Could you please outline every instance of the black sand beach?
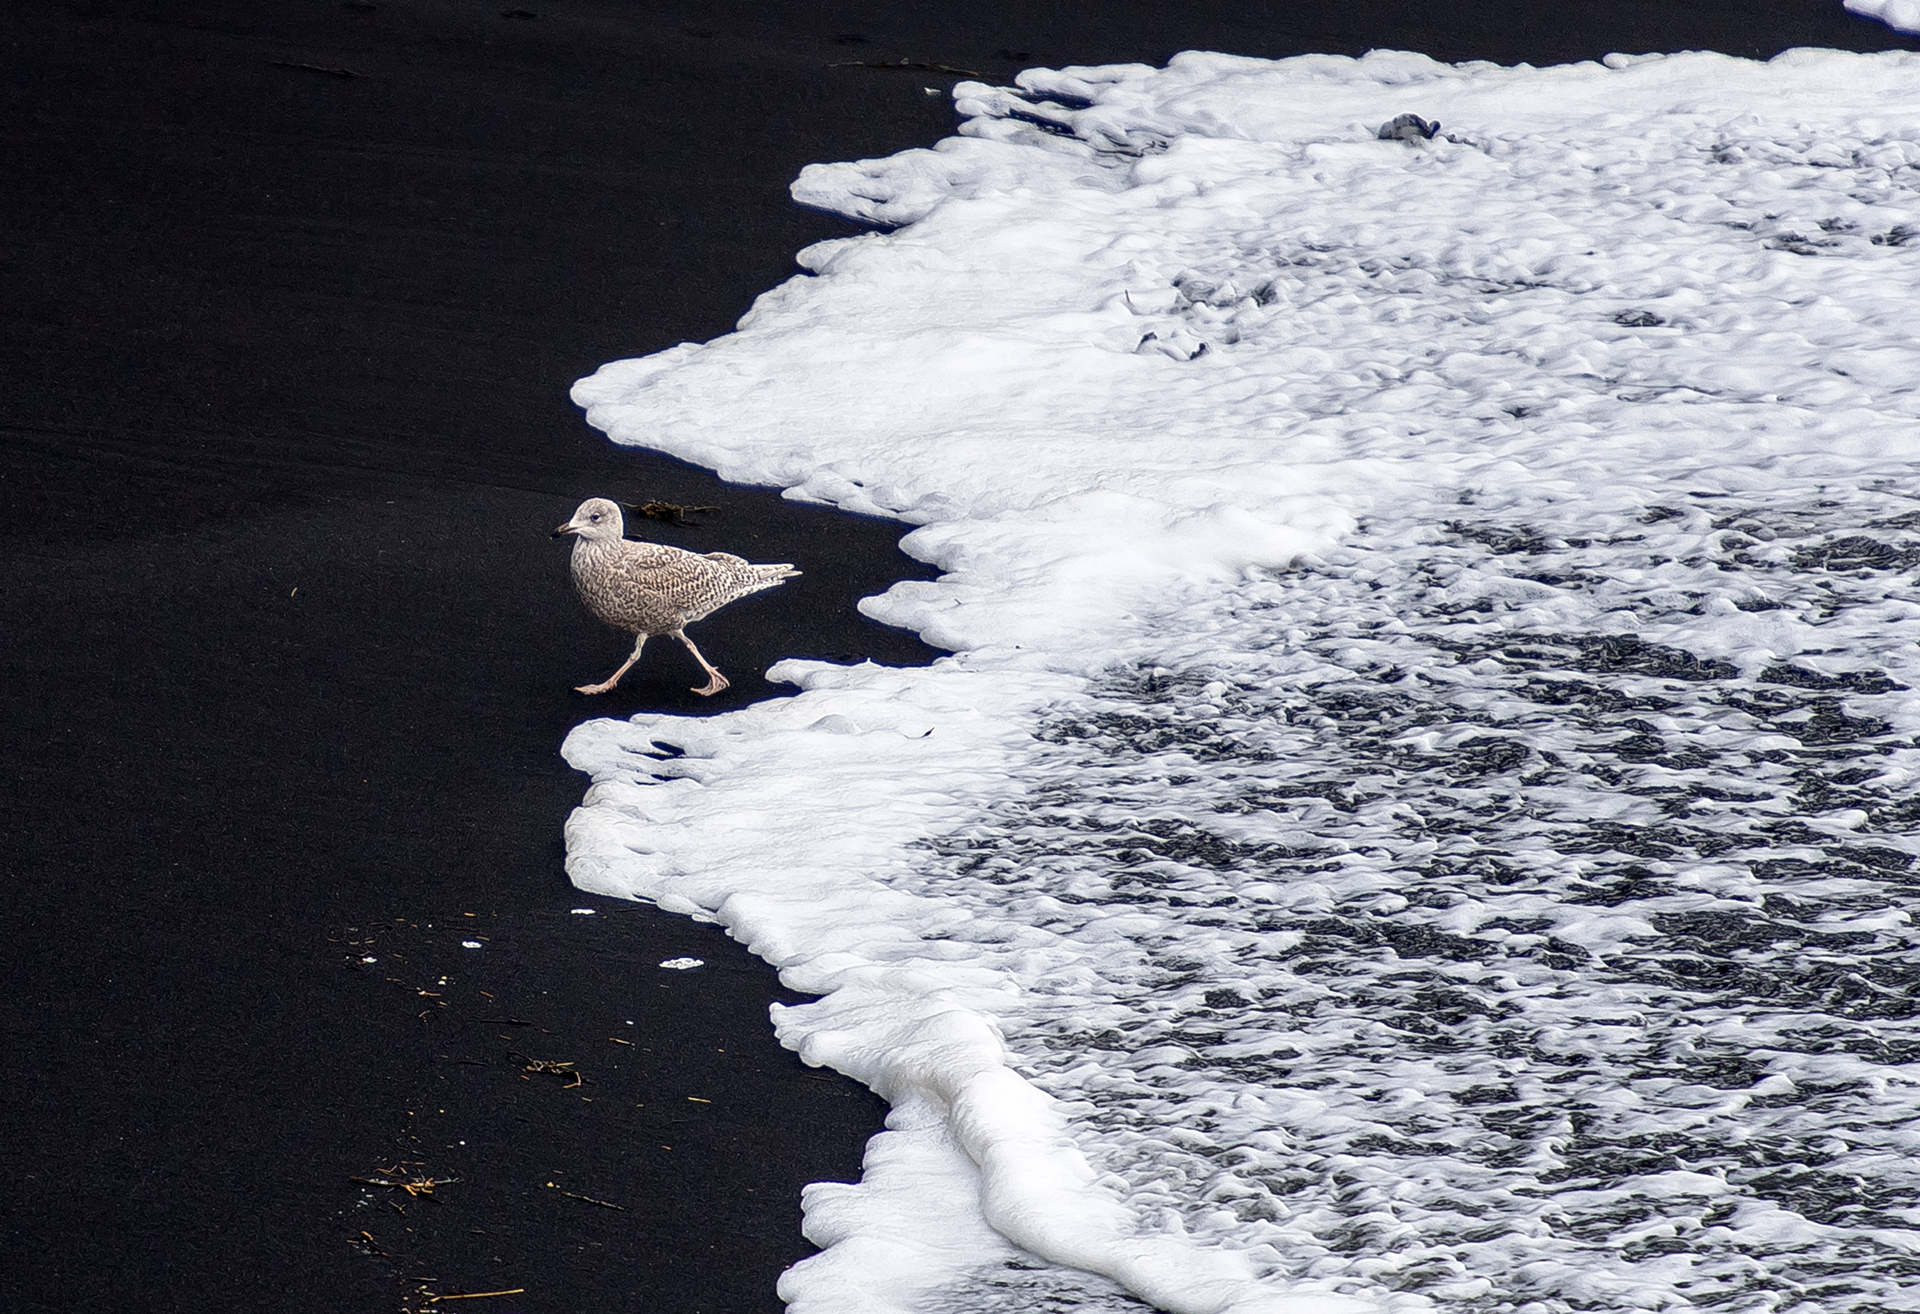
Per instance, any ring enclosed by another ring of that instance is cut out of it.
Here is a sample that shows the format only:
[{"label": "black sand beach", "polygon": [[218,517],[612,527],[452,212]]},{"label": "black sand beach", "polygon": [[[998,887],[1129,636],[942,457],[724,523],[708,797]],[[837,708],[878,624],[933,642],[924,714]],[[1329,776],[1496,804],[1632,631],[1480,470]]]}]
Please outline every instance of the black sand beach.
[{"label": "black sand beach", "polygon": [[[798,1192],[808,1180],[852,1179],[884,1106],[849,1080],[808,1070],[772,1041],[766,1005],[796,996],[712,926],[576,894],[562,872],[561,826],[585,785],[556,754],[572,724],[647,709],[708,713],[781,693],[758,674],[783,655],[908,664],[935,656],[911,636],[863,621],[855,600],[926,569],[896,551],[900,527],[803,507],[609,444],[580,420],[566,389],[601,363],[723,333],[807,243],[851,230],[790,203],[785,185],[805,163],[887,153],[947,134],[957,69],[1002,80],[1026,65],[1147,61],[1194,47],[1265,56],[1403,46],[1447,58],[1553,63],[1610,52],[1710,48],[1760,57],[1793,45],[1920,49],[1832,3],[1414,6],[1395,4],[1021,6],[410,0],[71,4],[21,0],[0,32],[0,543],[0,748],[7,787],[0,837],[7,921],[0,1147],[6,1309],[417,1309],[428,1295],[524,1289],[486,1310],[776,1311],[775,1276],[802,1255]],[[716,507],[691,528],[641,527],[670,541],[803,565],[805,578],[731,607],[696,633],[734,687],[707,703],[682,652],[654,651],[614,694],[592,701],[569,691],[618,665],[627,643],[582,613],[549,530],[592,494]]]}]

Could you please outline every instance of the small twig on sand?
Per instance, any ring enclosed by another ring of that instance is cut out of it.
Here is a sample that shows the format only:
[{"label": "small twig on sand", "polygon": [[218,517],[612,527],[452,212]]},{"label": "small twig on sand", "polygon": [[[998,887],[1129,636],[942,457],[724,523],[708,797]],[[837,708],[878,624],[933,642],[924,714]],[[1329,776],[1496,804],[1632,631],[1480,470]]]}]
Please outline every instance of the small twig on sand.
[{"label": "small twig on sand", "polygon": [[845,61],[827,64],[829,68],[857,67],[883,70],[894,69],[915,70],[984,79],[989,76],[982,72],[930,62],[912,60],[903,58],[897,61]]},{"label": "small twig on sand", "polygon": [[349,79],[361,76],[357,71],[341,67],[328,67],[305,63],[271,59],[268,63],[274,66],[316,73],[338,78]]},{"label": "small twig on sand", "polygon": [[544,1186],[558,1191],[562,1195],[588,1203],[624,1212],[624,1207],[614,1203],[588,1196],[571,1192],[558,1187],[556,1183],[548,1182]]},{"label": "small twig on sand", "polygon": [[456,1300],[496,1297],[524,1293],[525,1289],[518,1288],[505,1290],[477,1293],[456,1293],[429,1297],[426,1303],[433,1304]]},{"label": "small twig on sand", "polygon": [[525,1068],[526,1072],[559,1075],[570,1079],[563,1083],[561,1089],[572,1089],[584,1084],[584,1076],[576,1070],[574,1061],[554,1061],[537,1059],[521,1054],[512,1055],[526,1060]]},{"label": "small twig on sand", "polygon": [[433,1196],[434,1189],[440,1185],[457,1183],[461,1179],[434,1179],[430,1177],[406,1179],[396,1179],[352,1176],[349,1180],[358,1183],[404,1190],[408,1195],[416,1198]]}]

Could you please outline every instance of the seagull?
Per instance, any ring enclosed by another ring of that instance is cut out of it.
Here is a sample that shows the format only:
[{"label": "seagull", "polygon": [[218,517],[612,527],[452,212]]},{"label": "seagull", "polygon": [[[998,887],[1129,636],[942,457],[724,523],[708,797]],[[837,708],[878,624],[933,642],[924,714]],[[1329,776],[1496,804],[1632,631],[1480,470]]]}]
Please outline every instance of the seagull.
[{"label": "seagull", "polygon": [[605,498],[583,501],[570,520],[556,528],[552,537],[574,536],[570,573],[580,595],[590,612],[606,624],[637,635],[631,655],[610,678],[599,684],[577,686],[577,692],[592,695],[610,691],[639,659],[648,638],[666,634],[680,641],[710,677],[708,683],[692,692],[709,697],[729,687],[728,679],[704,657],[683,628],[739,598],[779,584],[802,573],[789,564],[755,564],[725,552],[698,554],[666,545],[625,539],[620,505]]}]

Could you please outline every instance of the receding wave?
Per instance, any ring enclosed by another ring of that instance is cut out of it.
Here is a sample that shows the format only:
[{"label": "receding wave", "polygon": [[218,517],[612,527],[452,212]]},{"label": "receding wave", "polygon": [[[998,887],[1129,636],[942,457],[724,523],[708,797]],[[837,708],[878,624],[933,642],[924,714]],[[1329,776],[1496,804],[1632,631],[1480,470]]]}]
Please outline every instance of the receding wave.
[{"label": "receding wave", "polygon": [[[1920,1266],[1920,1039],[1912,900],[1920,879],[1920,478],[1920,119],[1920,59],[1795,52],[1764,65],[1699,54],[1542,70],[1443,65],[1404,55],[1031,71],[1012,89],[962,85],[963,134],[933,150],[806,171],[795,195],[885,229],[802,253],[811,273],[767,294],[730,337],[604,368],[575,393],[610,436],[919,527],[906,546],[946,572],[865,604],[956,653],[922,671],[783,662],[800,695],[706,721],[647,715],[578,728],[566,751],[596,781],[568,831],[577,882],[719,920],[819,1000],[775,1016],[783,1041],[874,1086],[895,1108],[859,1183],[810,1189],[808,1233],[827,1248],[782,1283],[796,1311],[1448,1309],[1499,1314],[1695,1309],[1851,1314],[1907,1308]],[[1375,129],[1407,111],[1439,122],[1431,137],[1378,139]]]}]

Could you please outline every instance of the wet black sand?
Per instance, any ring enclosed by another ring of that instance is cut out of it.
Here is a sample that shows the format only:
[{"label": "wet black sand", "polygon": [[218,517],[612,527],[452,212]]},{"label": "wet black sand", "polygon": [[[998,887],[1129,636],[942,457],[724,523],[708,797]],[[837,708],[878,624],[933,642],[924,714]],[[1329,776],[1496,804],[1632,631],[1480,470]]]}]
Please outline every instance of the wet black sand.
[{"label": "wet black sand", "polygon": [[[1025,65],[1145,60],[1198,46],[1262,55],[1400,45],[1447,57],[1552,62],[1610,51],[1709,47],[1758,56],[1794,44],[1915,46],[1828,3],[1564,6],[1246,5],[621,4],[555,0],[62,4],[22,0],[0,28],[0,756],[0,860],[8,937],[0,1051],[0,1242],[9,1310],[389,1309],[437,1292],[526,1289],[486,1310],[773,1311],[775,1274],[809,1250],[797,1231],[800,1184],[853,1176],[882,1106],[850,1082],[808,1071],[771,1041],[764,1009],[783,994],[769,971],[708,926],[575,895],[561,872],[560,826],[584,784],[556,756],[565,730],[590,714],[722,708],[777,693],[756,675],[783,654],[910,663],[932,655],[909,636],[860,621],[853,601],[919,569],[895,551],[896,527],[795,506],[664,460],[613,450],[567,403],[567,385],[602,362],[722,333],[806,243],[847,229],[790,205],[784,185],[803,164],[929,144],[951,128],[943,66],[1003,78]],[[712,705],[688,694],[697,673],[678,651],[655,652],[615,695],[589,702],[568,687],[609,673],[625,645],[579,612],[548,530],[593,493],[720,507],[671,538],[804,565],[805,579],[722,613],[699,636],[735,684]],[[429,1198],[351,1178],[444,1178]],[[709,964],[682,974],[655,965],[685,953]]]}]

